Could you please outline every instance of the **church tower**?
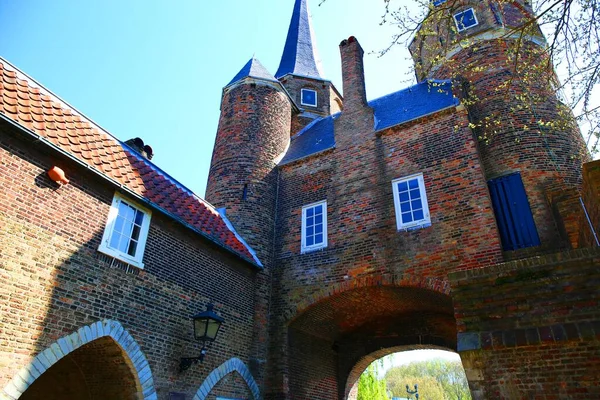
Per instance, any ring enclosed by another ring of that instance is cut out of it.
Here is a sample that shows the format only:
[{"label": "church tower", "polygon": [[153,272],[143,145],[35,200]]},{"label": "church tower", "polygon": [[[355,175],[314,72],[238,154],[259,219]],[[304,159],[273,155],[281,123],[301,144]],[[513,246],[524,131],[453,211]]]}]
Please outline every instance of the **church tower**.
[{"label": "church tower", "polygon": [[318,117],[330,115],[340,111],[342,107],[342,97],[330,80],[323,79],[323,74],[312,27],[308,4],[308,0],[296,0],[294,7],[287,37],[279,67],[275,76],[285,86],[291,97],[300,107],[300,114],[295,117],[292,122],[292,135],[296,133],[303,127]]},{"label": "church tower", "polygon": [[[534,21],[534,10],[527,0],[504,1],[436,0],[432,9],[408,48],[413,56],[418,81],[432,78],[454,79],[455,87],[468,111],[473,131],[479,144],[479,152],[493,202],[502,201],[514,202],[511,197],[518,191],[525,205],[515,212],[531,213],[532,219],[525,238],[509,236],[522,229],[508,227],[503,242],[504,250],[525,251],[524,255],[567,247],[577,242],[565,221],[572,217],[561,212],[562,197],[578,188],[581,178],[581,164],[590,158],[571,111],[558,98],[556,92],[557,79],[546,53],[547,45],[545,37],[536,23],[526,25],[527,21]],[[501,231],[508,217],[498,202],[496,209],[496,218]],[[516,216],[517,225],[526,218]],[[520,253],[514,252],[515,257],[520,257]],[[527,29],[519,30],[525,24]]]}]

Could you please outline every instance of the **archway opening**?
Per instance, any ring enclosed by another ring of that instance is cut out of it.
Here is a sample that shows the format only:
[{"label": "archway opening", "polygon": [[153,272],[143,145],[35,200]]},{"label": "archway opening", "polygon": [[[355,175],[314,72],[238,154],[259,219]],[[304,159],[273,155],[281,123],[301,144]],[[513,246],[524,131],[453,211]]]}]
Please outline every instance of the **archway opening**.
[{"label": "archway opening", "polygon": [[[434,349],[430,348],[414,350],[409,347],[386,349],[378,352],[374,355],[370,355],[359,362],[351,372],[348,381],[350,388],[346,400],[399,400],[423,398],[434,400],[472,400],[465,372],[459,354],[445,349]],[[391,353],[371,362],[365,370],[364,364],[385,352]]]},{"label": "archway opening", "polygon": [[86,400],[137,399],[140,385],[132,370],[133,366],[124,351],[111,337],[105,336],[84,345],[59,360],[33,382],[20,398],[20,400],[57,400],[61,399]]},{"label": "archway opening", "polygon": [[[288,331],[289,353],[289,390],[299,398],[324,399],[346,399],[352,384],[372,361],[390,353],[389,349],[405,346],[456,349],[456,325],[451,298],[445,294],[424,288],[389,286],[374,286],[348,290],[320,301],[307,309],[290,323]],[[384,352],[366,363],[367,359],[379,351]],[[364,367],[358,371],[354,368],[364,362]]]}]

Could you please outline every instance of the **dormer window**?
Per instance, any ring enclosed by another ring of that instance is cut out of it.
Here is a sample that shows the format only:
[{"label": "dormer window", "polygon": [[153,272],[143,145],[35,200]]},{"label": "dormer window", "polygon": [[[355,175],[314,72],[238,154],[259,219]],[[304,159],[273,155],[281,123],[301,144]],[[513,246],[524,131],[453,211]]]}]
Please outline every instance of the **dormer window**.
[{"label": "dormer window", "polygon": [[454,14],[454,18],[456,26],[459,33],[467,29],[479,25],[473,8],[469,8],[461,12]]},{"label": "dormer window", "polygon": [[301,89],[301,105],[316,107],[317,105],[317,93],[315,90],[302,88],[304,89]]}]

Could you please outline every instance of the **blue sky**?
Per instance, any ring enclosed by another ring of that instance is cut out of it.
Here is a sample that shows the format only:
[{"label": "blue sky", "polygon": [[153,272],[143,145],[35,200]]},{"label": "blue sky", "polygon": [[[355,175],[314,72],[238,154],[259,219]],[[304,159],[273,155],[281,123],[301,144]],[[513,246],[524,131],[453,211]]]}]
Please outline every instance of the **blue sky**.
[{"label": "blue sky", "polygon": [[[218,122],[221,90],[254,54],[274,75],[282,53],[294,0],[217,1],[197,0],[114,0],[92,1],[68,0],[0,0],[0,55],[119,139],[140,137],[156,151],[153,162],[198,194],[203,196]],[[342,91],[338,42],[353,34],[364,46],[368,98],[376,98],[413,83],[409,70],[408,51],[399,47],[381,59],[370,53],[388,46],[395,29],[379,25],[384,9],[384,0],[328,0],[319,7],[320,0],[309,0],[317,43],[325,74]]]}]

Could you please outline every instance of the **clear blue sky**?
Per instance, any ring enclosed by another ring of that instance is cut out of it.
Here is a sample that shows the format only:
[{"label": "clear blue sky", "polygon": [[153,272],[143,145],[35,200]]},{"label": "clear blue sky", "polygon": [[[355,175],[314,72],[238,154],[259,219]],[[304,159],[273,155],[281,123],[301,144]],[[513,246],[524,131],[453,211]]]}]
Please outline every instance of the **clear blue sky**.
[{"label": "clear blue sky", "polygon": [[[121,140],[139,136],[156,151],[153,162],[198,194],[203,196],[218,122],[221,90],[254,54],[274,75],[282,53],[294,0],[217,1],[199,0],[0,0],[0,55]],[[372,99],[408,86],[410,82],[408,52],[401,48],[382,58],[367,53],[385,48],[390,41],[395,28],[379,26],[384,9],[384,0],[328,0],[319,7],[320,0],[309,0],[317,44],[326,76],[342,91],[338,42],[351,35],[356,36],[366,51],[365,62],[368,97]]]}]

